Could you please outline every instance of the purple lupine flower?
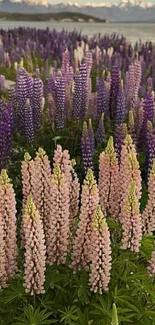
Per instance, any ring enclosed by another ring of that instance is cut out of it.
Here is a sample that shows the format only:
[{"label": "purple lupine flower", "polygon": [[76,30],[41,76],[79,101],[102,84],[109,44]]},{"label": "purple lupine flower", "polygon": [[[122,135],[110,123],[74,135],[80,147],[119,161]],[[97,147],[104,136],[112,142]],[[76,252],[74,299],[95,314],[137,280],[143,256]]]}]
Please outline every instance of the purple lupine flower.
[{"label": "purple lupine flower", "polygon": [[33,99],[32,101],[30,97],[30,102],[32,106],[33,117],[34,129],[36,131],[38,131],[40,129],[42,121],[42,110],[43,92],[43,83],[41,79],[36,78],[34,79],[33,88]]},{"label": "purple lupine flower", "polygon": [[89,119],[88,126],[88,132],[90,140],[91,147],[92,153],[92,155],[94,155],[95,147],[95,139],[94,132],[91,119]]},{"label": "purple lupine flower", "polygon": [[79,69],[81,76],[82,89],[81,104],[81,111],[80,113],[81,117],[85,116],[86,100],[86,90],[87,74],[87,68],[85,63],[82,64],[81,63]]},{"label": "purple lupine flower", "polygon": [[96,137],[97,143],[102,143],[104,142],[106,137],[105,135],[104,120],[104,113],[102,113],[99,121],[98,127],[96,133]]},{"label": "purple lupine flower", "polygon": [[82,80],[80,72],[79,71],[75,74],[74,79],[74,91],[73,102],[73,106],[72,113],[74,118],[76,119],[80,119],[81,115],[82,96]]},{"label": "purple lupine flower", "polygon": [[17,70],[17,79],[16,86],[18,102],[18,127],[20,132],[22,132],[24,129],[24,107],[26,103],[27,95],[27,73],[25,69],[21,68]]},{"label": "purple lupine flower", "polygon": [[126,101],[124,91],[122,86],[121,86],[116,98],[116,113],[115,122],[116,124],[120,124],[124,123],[126,115]]},{"label": "purple lupine flower", "polygon": [[86,175],[88,168],[91,168],[93,171],[93,161],[92,148],[89,134],[87,124],[87,122],[84,122],[83,125],[82,137],[81,142],[82,158],[84,171]]},{"label": "purple lupine flower", "polygon": [[65,118],[64,114],[65,110],[65,83],[63,78],[61,74],[59,74],[56,79],[56,128],[58,129],[62,129],[64,126],[64,122]]},{"label": "purple lupine flower", "polygon": [[153,122],[154,114],[154,97],[152,92],[148,92],[145,97],[143,101],[143,110],[144,108],[143,117],[143,122],[141,130],[140,139],[140,146],[145,149],[147,133],[147,122],[148,120],[152,122]]},{"label": "purple lupine flower", "polygon": [[34,139],[34,129],[33,118],[33,114],[32,107],[30,103],[30,99],[28,99],[27,98],[26,103],[24,107],[24,125],[25,137],[27,142],[32,142]]},{"label": "purple lupine flower", "polygon": [[97,83],[97,111],[98,119],[99,119],[102,113],[107,113],[107,99],[106,88],[104,82],[102,78],[98,78]]},{"label": "purple lupine flower", "polygon": [[109,104],[109,108],[110,118],[114,118],[116,113],[115,111],[116,105],[117,97],[120,87],[120,71],[118,67],[114,66],[113,66],[111,74],[111,82],[110,93]]},{"label": "purple lupine flower", "polygon": [[146,166],[148,174],[150,173],[150,171],[152,168],[153,159],[155,158],[155,130],[153,130],[152,124],[149,120],[147,123],[146,144]]},{"label": "purple lupine flower", "polygon": [[0,170],[6,168],[11,149],[12,138],[13,128],[13,106],[10,102],[8,105],[4,105],[3,108],[4,109],[0,111]]}]

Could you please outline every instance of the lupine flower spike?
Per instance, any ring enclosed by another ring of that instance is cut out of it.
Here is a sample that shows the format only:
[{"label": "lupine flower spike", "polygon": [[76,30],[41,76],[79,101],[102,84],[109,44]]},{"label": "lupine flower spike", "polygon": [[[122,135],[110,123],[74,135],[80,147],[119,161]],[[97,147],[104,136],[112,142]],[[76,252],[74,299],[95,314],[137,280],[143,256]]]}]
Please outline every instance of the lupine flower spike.
[{"label": "lupine flower spike", "polygon": [[7,174],[6,170],[2,170],[0,176],[0,286],[5,287],[8,279],[15,274],[17,266],[16,257],[17,259],[16,227],[16,206],[15,195],[13,187]]},{"label": "lupine flower spike", "polygon": [[25,211],[23,215],[23,226],[25,242],[25,261],[24,265],[25,269],[24,282],[25,291],[32,295],[39,294],[44,294],[45,271],[46,249],[45,245],[45,241],[42,221],[40,217],[39,212],[36,208],[31,196],[29,196],[25,207]]},{"label": "lupine flower spike", "polygon": [[105,214],[109,214],[111,218],[117,218],[119,214],[119,169],[118,162],[114,148],[113,139],[114,138],[110,137],[107,146],[105,150],[106,151],[101,154],[100,153],[99,166],[99,186],[100,202],[102,209],[103,210]]},{"label": "lupine flower spike", "polygon": [[142,214],[142,218],[143,228],[144,233],[147,234],[152,235],[155,230],[155,160],[154,158],[152,169],[151,169],[148,181],[148,201],[146,206]]},{"label": "lupine flower spike", "polygon": [[130,248],[132,252],[133,251],[135,252],[139,252],[140,245],[142,237],[142,222],[140,212],[140,207],[139,200],[136,193],[136,182],[131,182],[122,205],[122,211],[121,209],[122,214],[121,218],[122,228],[122,249],[125,249]]},{"label": "lupine flower spike", "polygon": [[68,250],[69,242],[69,205],[70,201],[68,183],[65,177],[65,175],[61,170],[59,164],[55,164],[54,167],[51,180],[51,201],[50,210],[46,220],[47,220],[46,233],[47,258],[47,263],[52,264],[56,263],[59,264],[65,264]]},{"label": "lupine flower spike", "polygon": [[88,169],[87,174],[82,187],[81,205],[80,218],[73,245],[72,261],[71,266],[73,269],[78,270],[82,268],[82,267],[87,268],[88,268],[88,263],[90,262],[91,258],[91,245],[92,225],[93,217],[95,213],[97,207],[99,203],[99,197],[97,185],[93,173],[91,169]]},{"label": "lupine flower spike", "polygon": [[99,205],[96,209],[92,224],[91,247],[91,258],[90,273],[89,282],[91,286],[91,290],[95,292],[99,292],[101,295],[103,291],[108,291],[108,285],[110,280],[111,260],[111,250],[110,235],[106,221],[101,210],[100,206]]}]

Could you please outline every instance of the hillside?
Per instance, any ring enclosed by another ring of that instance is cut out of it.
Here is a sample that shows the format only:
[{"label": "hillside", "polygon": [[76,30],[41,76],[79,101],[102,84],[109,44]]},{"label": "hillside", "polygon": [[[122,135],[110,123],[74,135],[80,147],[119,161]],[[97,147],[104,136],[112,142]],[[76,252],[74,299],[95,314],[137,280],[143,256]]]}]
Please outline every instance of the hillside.
[{"label": "hillside", "polygon": [[80,13],[68,12],[52,13],[48,13],[26,14],[0,12],[0,19],[6,20],[19,21],[49,21],[53,20],[55,21],[82,22],[96,22],[105,23],[106,21],[105,19],[101,19],[96,17]]}]

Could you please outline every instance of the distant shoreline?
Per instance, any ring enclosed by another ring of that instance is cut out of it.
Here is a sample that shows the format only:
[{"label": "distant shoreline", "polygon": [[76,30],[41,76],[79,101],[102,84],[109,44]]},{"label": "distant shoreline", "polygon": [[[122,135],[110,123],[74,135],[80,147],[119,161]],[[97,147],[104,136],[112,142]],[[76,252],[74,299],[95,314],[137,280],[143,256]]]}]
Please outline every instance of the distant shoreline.
[{"label": "distant shoreline", "polygon": [[3,21],[5,20],[10,21],[22,21],[41,22],[48,22],[52,21],[63,22],[76,22],[80,23],[84,22],[93,23],[106,23],[107,21],[106,19],[102,19],[92,16],[79,13],[70,12],[52,13],[48,13],[42,14],[38,13],[36,14],[10,13],[0,12],[0,20]]}]

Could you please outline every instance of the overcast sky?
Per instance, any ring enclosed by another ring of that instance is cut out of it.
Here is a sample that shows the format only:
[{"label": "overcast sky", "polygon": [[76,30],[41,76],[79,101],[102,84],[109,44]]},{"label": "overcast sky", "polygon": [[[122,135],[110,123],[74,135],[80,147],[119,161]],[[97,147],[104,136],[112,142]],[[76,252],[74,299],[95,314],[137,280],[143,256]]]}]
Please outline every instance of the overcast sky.
[{"label": "overcast sky", "polygon": [[[104,3],[118,3],[122,1],[120,0],[121,1],[117,0],[91,0],[93,1],[89,0],[74,0],[76,1],[70,0],[46,0],[49,1],[51,3],[61,3],[61,2],[65,3],[70,2],[74,3],[75,2],[83,4],[86,3],[94,3],[92,4],[97,3],[97,4]],[[155,4],[155,0],[142,0],[142,1],[147,3],[151,3]]]}]

